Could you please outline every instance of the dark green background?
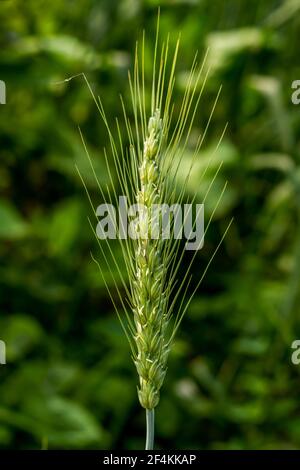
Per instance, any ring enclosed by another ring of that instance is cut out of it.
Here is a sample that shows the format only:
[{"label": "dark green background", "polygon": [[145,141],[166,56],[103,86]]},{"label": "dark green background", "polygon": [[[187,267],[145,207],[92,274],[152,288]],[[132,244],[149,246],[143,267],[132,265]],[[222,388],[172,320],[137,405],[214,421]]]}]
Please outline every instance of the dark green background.
[{"label": "dark green background", "polygon": [[[4,449],[45,448],[142,448],[144,444],[144,414],[137,401],[136,390],[137,379],[127,344],[96,266],[91,262],[90,251],[101,258],[87,220],[90,210],[73,162],[78,163],[96,202],[101,200],[84,154],[77,127],[81,126],[103,187],[108,182],[103,153],[108,137],[85,84],[80,78],[58,86],[56,82],[85,71],[95,92],[101,96],[110,122],[121,113],[119,92],[128,97],[127,69],[131,67],[135,43],[144,28],[148,39],[146,69],[151,70],[151,56],[158,5],[161,4],[161,38],[172,32],[172,43],[180,30],[182,37],[175,94],[180,97],[195,50],[201,58],[209,45],[211,72],[194,127],[194,137],[203,131],[219,85],[224,86],[197,167],[187,191],[200,201],[220,162],[225,161],[207,200],[207,219],[224,183],[228,179],[228,188],[193,268],[195,279],[199,279],[229,220],[234,216],[234,223],[188,311],[169,360],[169,369],[157,413],[156,446],[163,448],[209,449],[300,448],[299,366],[291,364],[291,342],[300,337],[299,319],[300,243],[300,195],[299,148],[300,108],[291,103],[291,82],[300,78],[299,40],[300,26],[300,1],[224,0],[149,1],[126,0],[6,0],[0,2],[0,78],[7,84],[7,104],[0,107],[1,160],[0,165],[0,338],[7,342],[7,365],[0,367],[0,447]],[[208,173],[199,185],[200,174],[227,121],[228,130]],[[107,272],[107,281],[115,297],[111,278]],[[186,258],[179,272],[185,273]]]}]

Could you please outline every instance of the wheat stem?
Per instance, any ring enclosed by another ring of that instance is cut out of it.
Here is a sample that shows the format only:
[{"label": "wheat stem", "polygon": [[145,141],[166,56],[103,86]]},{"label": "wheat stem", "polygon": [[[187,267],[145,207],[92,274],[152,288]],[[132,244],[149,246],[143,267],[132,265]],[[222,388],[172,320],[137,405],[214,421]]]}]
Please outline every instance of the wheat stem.
[{"label": "wheat stem", "polygon": [[146,441],[145,450],[153,450],[154,444],[154,431],[155,415],[155,411],[154,409],[150,410],[146,409]]}]

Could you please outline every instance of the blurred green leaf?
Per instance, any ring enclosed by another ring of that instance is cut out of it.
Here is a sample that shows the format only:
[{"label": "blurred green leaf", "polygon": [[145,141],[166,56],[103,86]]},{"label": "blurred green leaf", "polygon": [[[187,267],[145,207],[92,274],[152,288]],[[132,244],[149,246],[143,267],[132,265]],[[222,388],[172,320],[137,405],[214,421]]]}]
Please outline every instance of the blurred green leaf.
[{"label": "blurred green leaf", "polygon": [[5,342],[7,346],[7,362],[14,362],[23,358],[26,354],[40,343],[43,337],[43,332],[41,327],[35,319],[27,315],[15,314],[14,315],[0,320],[0,325],[1,337]]},{"label": "blurred green leaf", "polygon": [[82,215],[82,204],[80,200],[74,199],[64,201],[56,207],[47,225],[47,233],[50,253],[56,255],[61,255],[71,249],[76,239],[79,235],[82,225],[84,219]]},{"label": "blurred green leaf", "polygon": [[48,401],[31,400],[27,402],[26,411],[36,422],[36,428],[34,432],[37,438],[39,437],[46,436],[49,444],[49,448],[83,448],[92,445],[99,447],[104,445],[106,438],[106,433],[96,421],[91,413],[78,404],[66,399],[58,397],[49,397]]},{"label": "blurred green leaf", "polygon": [[251,51],[254,52],[260,50],[265,43],[264,32],[258,28],[244,28],[228,31],[221,31],[213,32],[208,35],[206,42],[209,52],[209,59],[207,65],[207,67],[213,71],[217,71],[232,65],[232,60],[239,54]]},{"label": "blurred green leaf", "polygon": [[3,200],[0,203],[0,238],[5,239],[18,239],[25,236],[28,232],[28,225],[23,219],[16,209],[9,203]]}]

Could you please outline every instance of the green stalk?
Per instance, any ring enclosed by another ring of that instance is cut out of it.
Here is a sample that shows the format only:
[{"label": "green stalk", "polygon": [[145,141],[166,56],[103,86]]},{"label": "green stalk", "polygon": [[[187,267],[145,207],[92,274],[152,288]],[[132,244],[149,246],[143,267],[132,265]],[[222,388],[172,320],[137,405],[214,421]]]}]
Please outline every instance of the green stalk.
[{"label": "green stalk", "polygon": [[146,441],[145,450],[153,450],[154,446],[154,429],[155,417],[155,413],[154,409],[146,409]]}]

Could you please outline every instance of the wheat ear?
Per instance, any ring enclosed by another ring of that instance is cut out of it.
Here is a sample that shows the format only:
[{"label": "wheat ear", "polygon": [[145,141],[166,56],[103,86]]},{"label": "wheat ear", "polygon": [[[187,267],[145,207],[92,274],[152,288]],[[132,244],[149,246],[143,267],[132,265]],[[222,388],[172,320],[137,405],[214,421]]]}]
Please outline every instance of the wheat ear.
[{"label": "wheat ear", "polygon": [[[146,449],[152,449],[154,438],[154,410],[159,401],[160,391],[166,374],[168,354],[178,328],[195,292],[202,280],[231,224],[231,220],[191,295],[188,289],[191,278],[190,272],[197,252],[195,252],[183,278],[178,283],[177,274],[184,251],[180,252],[180,240],[155,238],[149,232],[159,221],[153,219],[152,206],[163,202],[169,204],[187,202],[194,203],[195,197],[188,201],[183,190],[176,194],[175,183],[180,164],[184,155],[208,73],[203,77],[205,58],[199,69],[195,58],[191,68],[177,120],[170,134],[172,111],[171,105],[179,40],[177,42],[167,75],[167,65],[169,42],[163,43],[157,75],[158,27],[157,28],[153,69],[150,118],[147,122],[144,58],[144,36],[142,44],[142,66],[139,66],[138,47],[136,53],[133,79],[129,76],[134,124],[133,129],[123,99],[121,101],[129,146],[124,144],[118,120],[116,120],[116,134],[111,130],[101,100],[95,96],[85,75],[85,79],[108,133],[111,155],[120,189],[127,197],[129,204],[137,203],[146,208],[136,225],[136,232],[140,235],[135,239],[118,239],[125,261],[128,278],[126,283],[121,269],[108,240],[104,241],[108,251],[104,250],[102,243],[96,236],[102,256],[101,263],[94,258],[129,343],[139,378],[138,394],[140,403],[146,410],[147,435],[146,440]],[[197,142],[186,179],[187,183],[207,132],[219,96],[218,92],[206,127]],[[109,200],[118,204],[118,192],[105,148],[104,153],[111,187],[108,191]],[[86,154],[103,200],[106,198],[95,171],[85,142],[80,132]],[[104,270],[108,270],[114,285],[118,300],[112,294],[107,282]],[[79,168],[77,168],[96,218],[96,210]],[[226,182],[206,227],[206,233],[226,187]],[[203,203],[215,181],[220,165],[207,190]],[[218,149],[225,131],[226,126],[216,147]],[[95,234],[94,222],[89,222]],[[120,281],[126,294],[120,291]],[[200,93],[195,95],[200,86]]]},{"label": "wheat ear", "polygon": [[136,329],[135,340],[137,351],[135,363],[139,376],[140,385],[138,393],[141,405],[148,410],[154,409],[159,401],[159,391],[162,385],[166,372],[166,365],[169,347],[165,340],[165,332],[167,325],[167,319],[163,318],[164,314],[163,306],[165,293],[162,289],[166,275],[166,270],[161,256],[163,240],[159,237],[155,239],[151,238],[151,230],[156,222],[153,218],[153,207],[161,201],[162,189],[159,184],[160,170],[160,157],[163,127],[158,108],[148,122],[148,134],[143,146],[143,158],[139,170],[139,174],[141,186],[137,196],[137,202],[145,208],[140,219],[138,228],[140,235],[137,241],[135,257],[136,261],[136,278],[133,285],[134,320]]}]

